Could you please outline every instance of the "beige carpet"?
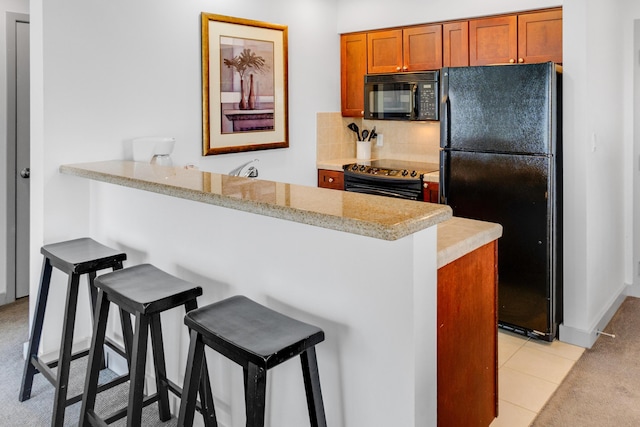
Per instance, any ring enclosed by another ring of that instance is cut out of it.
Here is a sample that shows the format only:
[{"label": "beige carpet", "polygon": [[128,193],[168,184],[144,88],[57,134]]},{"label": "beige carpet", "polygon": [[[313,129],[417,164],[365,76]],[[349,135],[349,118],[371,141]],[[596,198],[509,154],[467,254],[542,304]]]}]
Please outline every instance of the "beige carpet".
[{"label": "beige carpet", "polygon": [[[23,352],[23,343],[28,341],[28,298],[22,298],[16,302],[0,307],[0,427],[46,427],[51,425],[51,416],[53,405],[54,387],[40,374],[35,376],[30,400],[19,402],[18,398],[24,365]],[[96,413],[101,414],[108,414],[127,405],[128,383],[125,383],[99,394],[96,403]],[[72,362],[69,383],[69,396],[82,393],[86,369],[86,357]],[[143,426],[164,427],[174,427],[178,421],[174,418],[164,423],[158,420],[156,403],[143,409]],[[81,403],[79,402],[66,408],[64,427],[77,427],[80,411]],[[105,382],[116,374],[106,369],[101,372],[99,382]],[[122,419],[111,425],[118,427],[126,426],[126,419]]]},{"label": "beige carpet", "polygon": [[615,338],[600,336],[592,348],[586,350],[531,425],[544,427],[557,426],[596,426],[601,427],[616,426],[640,426],[640,299],[627,297],[604,331],[615,334]]}]

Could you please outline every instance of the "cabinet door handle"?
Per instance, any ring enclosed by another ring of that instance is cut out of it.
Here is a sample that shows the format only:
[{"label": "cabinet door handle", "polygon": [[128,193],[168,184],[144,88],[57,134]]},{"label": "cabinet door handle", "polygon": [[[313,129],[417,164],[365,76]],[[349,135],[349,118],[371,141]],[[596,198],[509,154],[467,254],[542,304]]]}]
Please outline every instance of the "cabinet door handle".
[{"label": "cabinet door handle", "polygon": [[404,65],[406,66],[403,66],[403,70],[406,71],[408,70],[408,66]]},{"label": "cabinet door handle", "polygon": [[509,63],[513,64],[514,62],[515,64],[515,60],[513,58],[509,60]]},{"label": "cabinet door handle", "polygon": [[397,66],[399,67],[396,67],[397,72],[398,71],[401,71],[401,67]]},{"label": "cabinet door handle", "polygon": [[333,183],[334,182],[334,178],[333,177],[329,177],[328,180],[329,183]]},{"label": "cabinet door handle", "polygon": [[519,58],[518,61],[518,63],[524,63],[524,59],[523,58]]}]

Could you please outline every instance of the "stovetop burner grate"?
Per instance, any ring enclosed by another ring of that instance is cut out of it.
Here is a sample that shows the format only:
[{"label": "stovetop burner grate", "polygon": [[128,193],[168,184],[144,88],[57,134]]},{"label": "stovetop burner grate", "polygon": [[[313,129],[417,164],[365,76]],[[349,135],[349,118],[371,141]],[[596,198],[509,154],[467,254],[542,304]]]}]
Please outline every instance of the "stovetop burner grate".
[{"label": "stovetop burner grate", "polygon": [[376,176],[395,179],[420,180],[424,174],[438,171],[440,166],[436,163],[427,163],[398,160],[384,159],[369,161],[361,161],[343,166],[343,170],[347,173],[362,175]]}]

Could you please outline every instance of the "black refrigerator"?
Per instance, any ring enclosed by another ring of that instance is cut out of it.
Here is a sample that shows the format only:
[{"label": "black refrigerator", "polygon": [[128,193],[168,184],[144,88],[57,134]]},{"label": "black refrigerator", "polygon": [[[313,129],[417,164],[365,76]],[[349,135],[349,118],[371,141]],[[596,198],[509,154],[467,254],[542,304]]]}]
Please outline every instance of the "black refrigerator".
[{"label": "black refrigerator", "polygon": [[494,222],[503,225],[503,236],[498,241],[498,324],[502,328],[524,335],[550,341],[556,337],[558,325],[562,320],[562,245],[561,68],[551,63],[445,68],[441,71],[440,170],[440,202],[451,206],[454,216]]}]

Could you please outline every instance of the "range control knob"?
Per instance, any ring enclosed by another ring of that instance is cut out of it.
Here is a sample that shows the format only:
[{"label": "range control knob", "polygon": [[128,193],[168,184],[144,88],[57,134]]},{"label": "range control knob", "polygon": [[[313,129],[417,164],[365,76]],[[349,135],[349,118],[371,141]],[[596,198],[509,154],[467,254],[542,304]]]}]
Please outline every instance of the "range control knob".
[{"label": "range control knob", "polygon": [[359,169],[361,172],[365,171],[366,167],[365,165],[360,165]]},{"label": "range control knob", "polygon": [[418,173],[414,170],[415,171],[412,171],[410,175],[412,176],[410,177],[415,177],[417,174]]},{"label": "range control knob", "polygon": [[358,167],[357,163],[356,165],[355,163],[353,166],[352,164],[351,170],[353,171],[357,171]]},{"label": "range control knob", "polygon": [[408,173],[408,169],[407,171],[406,169],[402,171],[402,176],[407,176],[409,172]]}]

